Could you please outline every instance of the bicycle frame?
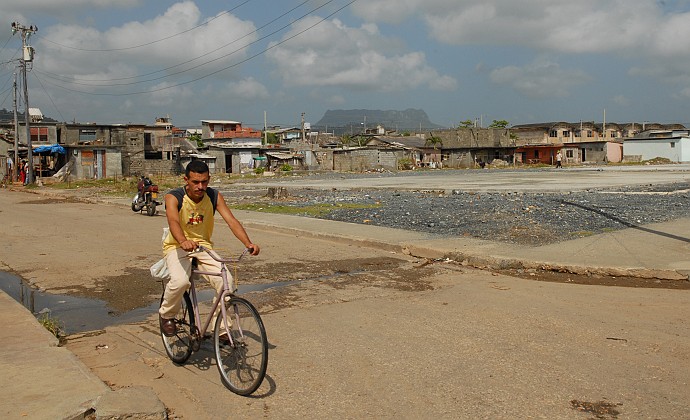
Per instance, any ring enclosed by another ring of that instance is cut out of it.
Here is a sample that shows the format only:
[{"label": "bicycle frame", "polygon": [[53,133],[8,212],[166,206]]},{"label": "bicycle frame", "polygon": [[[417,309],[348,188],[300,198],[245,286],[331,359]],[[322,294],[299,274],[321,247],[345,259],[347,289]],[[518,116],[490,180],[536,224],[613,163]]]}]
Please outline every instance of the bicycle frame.
[{"label": "bicycle frame", "polygon": [[[225,259],[216,257],[210,250],[204,247],[199,247],[199,250],[205,252],[215,260],[221,263],[221,272],[215,272],[206,271],[193,268],[190,277],[190,286],[189,291],[192,303],[196,325],[201,326],[201,318],[198,307],[198,303],[194,275],[204,275],[217,277],[221,277],[223,282],[223,288],[220,293],[216,292],[210,313],[208,314],[202,327],[197,329],[197,339],[203,340],[219,305],[220,307],[220,315],[222,315],[224,320],[228,319],[225,305],[219,304],[225,301],[225,297],[230,297],[234,295],[234,290],[231,290],[228,279],[226,262],[237,263],[249,251],[245,250],[237,259]],[[224,327],[231,346],[234,346],[234,342],[226,321]],[[239,318],[237,321],[239,328]],[[240,335],[242,333],[240,328]]]}]

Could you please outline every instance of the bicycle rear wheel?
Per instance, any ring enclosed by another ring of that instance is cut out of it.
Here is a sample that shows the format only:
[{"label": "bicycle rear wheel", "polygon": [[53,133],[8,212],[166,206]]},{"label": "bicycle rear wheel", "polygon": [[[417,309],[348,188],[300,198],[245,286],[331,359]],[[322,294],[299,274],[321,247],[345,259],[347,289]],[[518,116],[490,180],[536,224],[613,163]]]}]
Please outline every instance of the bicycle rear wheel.
[{"label": "bicycle rear wheel", "polygon": [[265,376],[268,360],[268,343],[264,326],[259,314],[252,304],[243,298],[233,297],[226,304],[226,312],[230,333],[232,337],[232,345],[224,336],[226,331],[222,313],[218,314],[214,330],[214,345],[217,365],[222,381],[230,390],[239,395],[248,395],[254,392],[261,384]]},{"label": "bicycle rear wheel", "polygon": [[[193,311],[189,294],[185,292],[182,301],[180,309],[175,317],[176,329],[176,335],[168,337],[161,330],[161,335],[166,353],[171,360],[177,364],[181,364],[187,361],[191,354],[193,349],[193,342],[195,338],[196,329]],[[163,298],[161,296],[161,303]]]}]

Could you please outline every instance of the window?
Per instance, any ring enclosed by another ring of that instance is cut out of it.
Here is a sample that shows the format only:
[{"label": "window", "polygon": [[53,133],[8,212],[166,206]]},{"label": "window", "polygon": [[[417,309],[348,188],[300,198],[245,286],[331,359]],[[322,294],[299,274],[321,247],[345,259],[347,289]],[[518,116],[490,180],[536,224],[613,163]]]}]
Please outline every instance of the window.
[{"label": "window", "polygon": [[573,150],[569,149],[570,150],[566,150],[566,158],[571,158],[571,160],[574,156]]},{"label": "window", "polygon": [[32,142],[47,142],[49,141],[48,136],[48,128],[46,127],[32,127],[30,128],[31,138]]},{"label": "window", "polygon": [[558,137],[558,134],[556,130],[551,130],[549,134],[549,136],[553,138]]},{"label": "window", "polygon": [[80,142],[87,141],[95,141],[96,139],[96,130],[86,129],[82,129],[79,133],[79,140]]},{"label": "window", "polygon": [[671,142],[670,145],[671,148],[675,148],[675,142]]},{"label": "window", "polygon": [[535,159],[539,159],[539,150],[535,150],[534,153],[534,157]]},{"label": "window", "polygon": [[593,132],[590,130],[588,130],[587,133],[587,137],[593,137]]},{"label": "window", "polygon": [[565,137],[570,137],[570,131],[568,130],[564,130],[562,136]]}]

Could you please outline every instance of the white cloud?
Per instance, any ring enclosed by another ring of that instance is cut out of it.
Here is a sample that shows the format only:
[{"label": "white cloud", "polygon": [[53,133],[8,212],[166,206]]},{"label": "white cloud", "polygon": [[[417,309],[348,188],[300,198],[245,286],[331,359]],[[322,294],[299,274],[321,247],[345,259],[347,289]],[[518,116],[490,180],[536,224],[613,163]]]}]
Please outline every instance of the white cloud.
[{"label": "white cloud", "polygon": [[[255,28],[251,22],[243,21],[232,15],[225,14],[211,20],[202,18],[201,12],[193,2],[188,1],[174,4],[160,15],[145,21],[134,21],[102,31],[77,25],[57,25],[47,28],[44,34],[47,40],[42,40],[36,49],[41,59],[35,63],[38,71],[68,75],[60,84],[75,83],[69,87],[83,92],[95,89],[86,85],[100,86],[110,91],[140,92],[150,90],[151,83],[172,82],[183,82],[206,76],[238,62],[247,56],[247,45],[256,39]],[[213,77],[222,77],[233,72],[226,71]],[[181,33],[205,22],[209,22],[196,29]],[[233,42],[241,38],[241,42]]]},{"label": "white cloud", "polygon": [[541,59],[523,67],[509,66],[495,69],[490,72],[490,80],[494,83],[508,86],[525,96],[536,99],[558,97],[566,97],[570,95],[570,89],[587,82],[589,78],[585,73],[579,70],[561,68],[559,64]]},{"label": "white cloud", "polygon": [[268,89],[262,84],[250,76],[246,78],[235,82],[230,82],[228,85],[228,90],[225,95],[232,98],[249,100],[256,99],[265,99],[269,97]]},{"label": "white cloud", "polygon": [[550,50],[580,52],[614,51],[620,48],[634,49],[647,44],[650,34],[659,29],[659,24],[670,27],[672,31],[687,27],[683,22],[688,20],[681,16],[665,17],[655,0],[616,0],[603,2],[598,0],[534,0],[517,2],[513,0],[490,0],[479,2],[472,0],[370,0],[363,4],[359,4],[352,9],[362,18],[372,22],[398,22],[410,17],[419,16],[426,21],[431,35],[438,40],[453,45],[486,44],[536,46]]},{"label": "white cloud", "polygon": [[346,103],[346,102],[345,98],[341,95],[332,95],[332,96],[328,98],[327,102],[332,105],[341,105]]},{"label": "white cloud", "polygon": [[479,3],[473,1],[419,0],[417,12],[423,16],[427,23],[431,36],[442,42],[453,45],[483,44],[488,45],[512,45],[533,47],[545,50],[576,53],[609,52],[621,49],[632,50],[648,44],[650,29],[661,20],[659,9],[653,0],[618,0],[603,2],[596,0],[582,0],[575,2],[568,0],[540,0],[517,2],[510,0],[492,0]]},{"label": "white cloud", "polygon": [[652,66],[660,59],[666,60],[664,64],[675,63],[683,64],[675,67],[675,74],[665,78],[684,77],[690,74],[687,58],[690,54],[690,14],[687,1],[661,2],[654,0],[612,0],[608,1],[592,0],[530,0],[526,1],[504,0],[488,0],[480,2],[468,0],[369,0],[352,8],[360,17],[370,22],[400,22],[407,18],[420,17],[426,22],[430,36],[440,42],[451,45],[481,45],[512,46],[530,48],[538,52],[553,52],[575,54],[612,54],[619,57],[634,58],[643,66],[647,63]]},{"label": "white cloud", "polygon": [[414,15],[415,11],[419,9],[420,5],[418,0],[382,0],[378,1],[362,1],[354,3],[351,7],[354,13],[365,20],[397,24]]},{"label": "white cloud", "polygon": [[162,107],[170,107],[177,104],[183,103],[188,99],[194,97],[194,91],[192,87],[188,86],[176,86],[169,82],[163,82],[153,87],[152,92],[146,95],[147,101],[152,105]]},{"label": "white cloud", "polygon": [[282,38],[296,37],[268,51],[267,57],[273,63],[277,73],[286,85],[297,86],[333,86],[364,90],[391,92],[426,86],[433,89],[453,89],[457,86],[455,80],[449,76],[439,75],[437,71],[427,64],[425,54],[421,52],[405,52],[399,41],[382,36],[375,25],[365,25],[359,28],[348,27],[338,20],[325,21],[310,29],[308,35],[297,35],[320,21],[319,17],[311,17],[299,22]]},{"label": "white cloud", "polygon": [[616,104],[620,106],[628,106],[630,105],[632,101],[627,97],[623,95],[617,95],[613,97],[613,102]]}]

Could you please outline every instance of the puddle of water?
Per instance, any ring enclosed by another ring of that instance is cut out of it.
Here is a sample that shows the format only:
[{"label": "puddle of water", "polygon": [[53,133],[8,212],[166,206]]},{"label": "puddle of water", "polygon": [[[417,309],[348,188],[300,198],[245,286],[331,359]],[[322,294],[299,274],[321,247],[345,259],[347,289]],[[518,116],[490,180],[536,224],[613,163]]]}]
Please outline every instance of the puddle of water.
[{"label": "puddle of water", "polygon": [[[98,299],[85,298],[66,295],[51,294],[33,288],[16,275],[0,271],[0,289],[19,302],[36,316],[46,312],[59,321],[66,334],[98,330],[113,325],[143,321],[158,310],[159,303],[154,301],[151,305],[116,315],[108,307],[106,302]],[[297,282],[297,281],[250,285],[239,285],[238,294],[253,292],[258,292],[272,288],[285,286]],[[209,289],[198,290],[197,295],[200,302],[210,302],[214,296],[214,291]]]}]

